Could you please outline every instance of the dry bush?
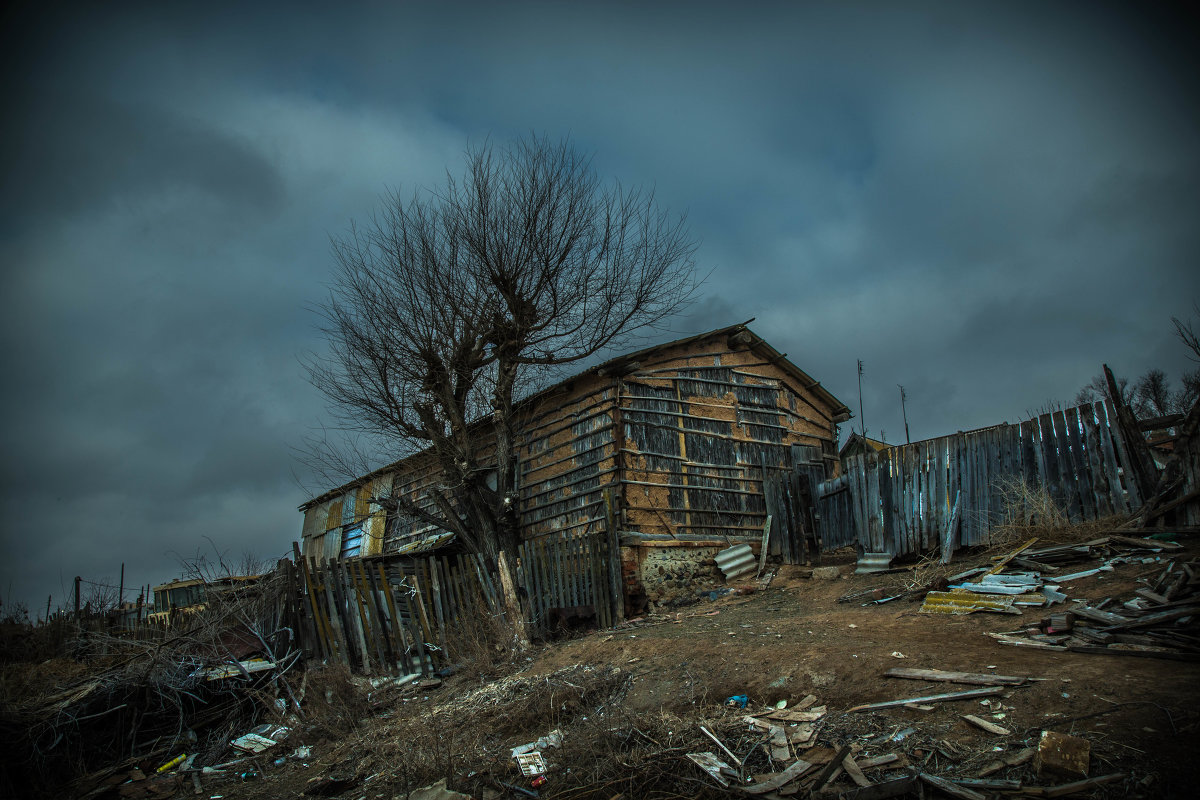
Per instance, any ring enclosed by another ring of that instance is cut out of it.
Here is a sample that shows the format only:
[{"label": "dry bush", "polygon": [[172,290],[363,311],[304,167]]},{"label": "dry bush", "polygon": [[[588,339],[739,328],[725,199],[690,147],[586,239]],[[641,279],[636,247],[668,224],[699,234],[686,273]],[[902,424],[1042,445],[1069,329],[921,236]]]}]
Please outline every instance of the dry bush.
[{"label": "dry bush", "polygon": [[905,591],[912,592],[928,589],[936,586],[952,574],[961,571],[961,564],[945,564],[941,562],[939,550],[921,556],[917,563],[902,581]]},{"label": "dry bush", "polygon": [[[292,649],[290,632],[281,624],[280,579],[271,576],[248,592],[220,596],[203,612],[186,618],[183,626],[133,635],[83,628],[68,619],[70,660],[6,665],[0,676],[0,796],[63,796],[63,786],[76,776],[122,763],[152,768],[183,749],[216,758],[227,746],[229,736],[247,732],[270,706],[263,698],[279,695],[292,700],[287,673],[300,655]],[[260,653],[276,664],[274,669],[209,681],[206,668],[231,664],[252,653]]]},{"label": "dry bush", "polygon": [[307,670],[303,678],[301,702],[304,711],[306,738],[315,740],[322,738],[338,738],[356,729],[363,718],[370,713],[370,705],[365,690],[352,676],[348,668],[342,665],[328,665]]},{"label": "dry bush", "polygon": [[1035,536],[1044,543],[1065,543],[1085,541],[1096,538],[1124,523],[1128,517],[1115,515],[1098,519],[1073,522],[1067,510],[1054,500],[1046,488],[1040,485],[1033,486],[1018,478],[1008,478],[997,482],[997,488],[1002,492],[1004,509],[1000,523],[990,530],[986,553],[1009,552]]},{"label": "dry bush", "polygon": [[476,595],[475,606],[470,612],[460,614],[458,621],[449,626],[446,633],[447,657],[457,670],[472,677],[481,678],[494,674],[500,669],[513,666],[517,651],[512,646],[512,630],[501,617],[493,614],[481,596]]}]

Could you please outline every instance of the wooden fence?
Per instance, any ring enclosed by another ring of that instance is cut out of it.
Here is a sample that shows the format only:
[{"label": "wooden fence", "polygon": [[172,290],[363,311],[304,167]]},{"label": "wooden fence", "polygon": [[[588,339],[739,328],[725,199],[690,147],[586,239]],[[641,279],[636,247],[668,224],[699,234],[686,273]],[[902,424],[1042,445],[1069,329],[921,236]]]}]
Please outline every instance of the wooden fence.
[{"label": "wooden fence", "polygon": [[549,634],[560,624],[569,624],[571,618],[593,617],[600,627],[610,627],[618,622],[623,598],[620,580],[619,549],[613,538],[605,534],[572,537],[545,536],[525,541],[519,549],[518,577],[528,599],[532,626],[540,633]]},{"label": "wooden fence", "polygon": [[820,555],[823,548],[821,531],[818,518],[814,513],[817,489],[825,477],[825,468],[819,448],[794,444],[792,448],[793,467],[789,470],[771,469],[766,460],[763,461],[763,487],[766,510],[772,521],[768,550],[770,555],[779,556],[787,564],[820,563]]},{"label": "wooden fence", "polygon": [[[362,674],[430,674],[448,663],[447,652],[462,644],[454,638],[476,635],[480,614],[503,615],[497,590],[479,555],[382,556],[318,562],[300,555],[298,545],[294,545],[294,564],[285,561],[298,634],[308,658],[343,664]],[[559,622],[587,616],[604,628],[618,623],[623,599],[620,583],[619,550],[607,534],[566,537],[544,536],[521,544],[516,575],[524,592],[534,634],[551,634]]]},{"label": "wooden fence", "polygon": [[1004,425],[933,439],[848,458],[842,476],[819,485],[818,509],[826,547],[855,543],[866,551],[903,555],[930,551],[939,545],[952,520],[956,499],[959,506],[956,543],[963,545],[985,544],[992,529],[1008,516],[1023,516],[1035,510],[1023,504],[1029,494],[1016,488],[1044,489],[1054,503],[1076,521],[1135,511],[1144,500],[1129,471],[1130,457],[1111,403],[1103,402],[1058,411],[1015,425]]},{"label": "wooden fence", "polygon": [[307,657],[342,664],[364,674],[429,674],[448,663],[447,643],[456,636],[469,635],[482,614],[501,614],[496,591],[480,558],[474,555],[332,559],[322,564],[300,555],[298,546],[294,545],[295,563],[288,568],[289,593],[295,600],[295,624]]}]

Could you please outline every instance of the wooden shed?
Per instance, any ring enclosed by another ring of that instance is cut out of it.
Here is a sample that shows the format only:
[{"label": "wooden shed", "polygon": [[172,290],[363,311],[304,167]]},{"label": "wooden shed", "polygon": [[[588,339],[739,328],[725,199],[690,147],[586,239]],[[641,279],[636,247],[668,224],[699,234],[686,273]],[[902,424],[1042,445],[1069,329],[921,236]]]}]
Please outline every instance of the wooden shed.
[{"label": "wooden shed", "polygon": [[[837,425],[851,418],[849,409],[814,379],[742,324],[651,347],[609,360],[520,401],[517,424],[519,506],[523,541],[537,544],[602,535],[619,544],[625,613],[630,613],[702,573],[716,573],[712,555],[729,544],[746,540],[757,551],[762,540],[773,478],[792,474],[797,460],[824,477],[837,471]],[[369,500],[390,493],[431,504],[424,491],[440,479],[433,457],[420,452],[304,503],[303,551],[317,561],[430,549],[431,539],[450,535],[404,517],[388,516]],[[789,526],[778,524],[769,547],[786,557],[800,551],[788,545]]]}]

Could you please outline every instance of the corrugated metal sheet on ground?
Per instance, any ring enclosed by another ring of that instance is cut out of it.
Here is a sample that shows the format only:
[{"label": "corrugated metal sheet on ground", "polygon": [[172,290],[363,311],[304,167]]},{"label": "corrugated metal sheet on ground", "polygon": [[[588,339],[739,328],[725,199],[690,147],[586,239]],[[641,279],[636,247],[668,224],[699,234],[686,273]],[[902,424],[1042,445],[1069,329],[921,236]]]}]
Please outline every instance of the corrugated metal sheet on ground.
[{"label": "corrugated metal sheet on ground", "polygon": [[877,553],[864,553],[858,558],[857,567],[854,574],[867,574],[881,572],[889,569],[892,560],[892,556],[889,552]]},{"label": "corrugated metal sheet on ground", "polygon": [[964,591],[928,592],[919,612],[923,613],[966,614],[984,610],[1005,613],[1020,613],[1018,609],[1013,608],[1014,598],[1009,596],[997,597],[987,597]]},{"label": "corrugated metal sheet on ground", "polygon": [[758,563],[749,545],[744,543],[720,551],[715,557],[716,563],[728,580],[756,570]]}]

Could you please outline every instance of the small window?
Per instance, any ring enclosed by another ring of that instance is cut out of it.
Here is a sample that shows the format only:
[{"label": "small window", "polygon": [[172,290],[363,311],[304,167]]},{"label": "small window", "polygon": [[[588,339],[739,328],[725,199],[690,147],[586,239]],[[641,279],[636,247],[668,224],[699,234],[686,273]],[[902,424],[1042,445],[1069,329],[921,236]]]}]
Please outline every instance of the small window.
[{"label": "small window", "polygon": [[362,523],[343,528],[341,551],[341,558],[357,557],[362,554],[363,528]]}]

